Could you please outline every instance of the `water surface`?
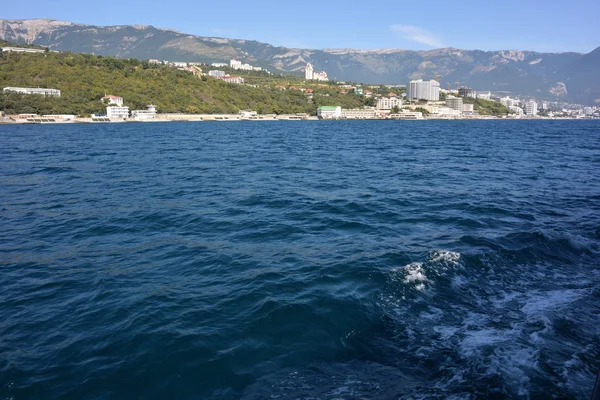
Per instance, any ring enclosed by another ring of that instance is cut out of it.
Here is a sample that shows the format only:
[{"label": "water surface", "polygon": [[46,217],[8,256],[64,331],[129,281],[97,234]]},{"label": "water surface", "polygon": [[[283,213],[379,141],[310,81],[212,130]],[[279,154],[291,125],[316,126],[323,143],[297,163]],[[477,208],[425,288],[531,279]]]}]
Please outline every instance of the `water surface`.
[{"label": "water surface", "polygon": [[248,122],[0,126],[0,398],[5,399],[238,399],[366,399],[505,399],[588,399],[600,361],[600,126],[595,121],[490,121]]}]

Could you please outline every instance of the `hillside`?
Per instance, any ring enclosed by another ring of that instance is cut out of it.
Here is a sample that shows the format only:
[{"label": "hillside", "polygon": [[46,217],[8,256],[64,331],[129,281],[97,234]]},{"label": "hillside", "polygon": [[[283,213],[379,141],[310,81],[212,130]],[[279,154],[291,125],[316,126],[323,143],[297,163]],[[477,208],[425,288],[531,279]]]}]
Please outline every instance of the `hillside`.
[{"label": "hillside", "polygon": [[365,106],[365,99],[353,94],[345,94],[334,85],[303,85],[314,89],[314,101],[309,100],[304,93],[287,87],[304,84],[294,76],[269,76],[265,74],[253,73],[246,78],[249,85],[234,85],[209,77],[196,78],[189,72],[133,59],[127,60],[87,54],[59,53],[29,54],[19,53],[0,53],[0,87],[14,86],[21,87],[41,87],[61,89],[62,93],[60,98],[47,97],[0,92],[0,109],[8,113],[37,113],[44,114],[71,113],[81,115],[104,112],[105,108],[100,100],[106,93],[122,96],[130,109],[144,109],[150,103],[156,104],[159,112],[176,113],[235,113],[243,109],[251,109],[263,113],[304,113],[315,114],[317,106],[335,104],[350,108]]},{"label": "hillside", "polygon": [[122,58],[157,59],[176,61],[222,62],[237,58],[255,65],[292,73],[300,73],[307,62],[311,62],[317,70],[325,70],[332,79],[373,83],[404,84],[411,79],[438,77],[444,88],[449,82],[454,88],[455,82],[481,90],[533,96],[540,99],[561,100],[591,104],[600,100],[600,77],[597,73],[588,78],[585,72],[594,52],[587,55],[576,53],[545,53],[509,50],[493,51],[465,50],[450,48],[427,51],[412,51],[397,49],[360,50],[356,49],[329,49],[321,50],[278,47],[255,41],[194,36],[172,30],[136,25],[104,27],[49,20],[0,20],[0,38],[18,43],[33,43],[57,50],[108,55]]}]

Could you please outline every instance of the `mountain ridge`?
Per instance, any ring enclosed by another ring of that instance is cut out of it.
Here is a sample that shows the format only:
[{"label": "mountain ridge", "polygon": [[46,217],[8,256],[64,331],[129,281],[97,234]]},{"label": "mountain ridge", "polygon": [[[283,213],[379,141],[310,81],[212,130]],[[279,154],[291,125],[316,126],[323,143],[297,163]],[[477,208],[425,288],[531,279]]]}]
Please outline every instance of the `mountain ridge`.
[{"label": "mountain ridge", "polygon": [[[561,100],[586,104],[600,103],[600,77],[590,74],[588,64],[597,58],[587,56],[600,51],[600,47],[587,54],[574,52],[546,53],[518,50],[501,50],[493,51],[460,49],[452,47],[428,50],[411,50],[395,48],[365,49],[306,49],[272,45],[254,40],[197,36],[166,28],[157,28],[151,25],[129,25],[99,26],[48,19],[22,20],[0,20],[0,39],[13,42],[43,45],[55,50],[89,53],[125,58],[158,59],[177,61],[225,62],[234,57],[258,66],[290,73],[300,73],[308,61],[318,70],[325,70],[332,79],[368,83],[405,84],[412,79],[438,79],[443,87],[454,87],[456,82],[481,90],[553,100]],[[574,75],[572,71],[581,71],[585,78]]]}]

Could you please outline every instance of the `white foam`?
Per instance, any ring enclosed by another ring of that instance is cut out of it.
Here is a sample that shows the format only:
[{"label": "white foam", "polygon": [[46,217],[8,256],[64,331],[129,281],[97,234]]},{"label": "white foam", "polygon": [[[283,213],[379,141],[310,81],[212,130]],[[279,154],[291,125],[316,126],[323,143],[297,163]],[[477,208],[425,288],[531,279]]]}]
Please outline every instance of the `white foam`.
[{"label": "white foam", "polygon": [[461,253],[444,250],[434,250],[430,252],[427,261],[430,263],[440,263],[453,264],[455,265],[460,263]]},{"label": "white foam", "polygon": [[428,280],[426,276],[424,271],[422,262],[416,262],[407,265],[403,267],[406,274],[404,279],[404,283],[423,282],[427,282]]}]

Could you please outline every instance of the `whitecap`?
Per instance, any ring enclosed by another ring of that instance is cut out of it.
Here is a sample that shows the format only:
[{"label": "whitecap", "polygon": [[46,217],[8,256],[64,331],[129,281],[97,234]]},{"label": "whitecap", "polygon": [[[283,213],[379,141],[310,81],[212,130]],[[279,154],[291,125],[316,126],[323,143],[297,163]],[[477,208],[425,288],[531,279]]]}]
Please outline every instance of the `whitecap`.
[{"label": "whitecap", "polygon": [[456,265],[460,263],[461,257],[461,253],[445,250],[432,250],[429,254],[427,261],[430,263],[440,263],[451,264]]},{"label": "whitecap", "polygon": [[403,268],[406,273],[404,280],[404,283],[421,282],[427,282],[427,278],[424,271],[423,267],[423,263],[419,262],[415,262],[407,265],[403,267]]}]

